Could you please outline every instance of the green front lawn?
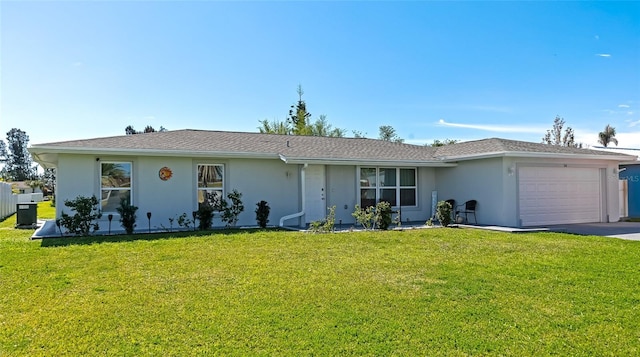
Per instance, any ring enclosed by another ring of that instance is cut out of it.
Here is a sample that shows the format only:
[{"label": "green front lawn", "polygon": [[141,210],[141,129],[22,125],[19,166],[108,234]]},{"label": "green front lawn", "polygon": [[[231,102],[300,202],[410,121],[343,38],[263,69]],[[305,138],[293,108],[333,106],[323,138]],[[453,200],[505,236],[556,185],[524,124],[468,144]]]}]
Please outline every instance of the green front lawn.
[{"label": "green front lawn", "polygon": [[430,229],[409,231],[361,232],[316,235],[294,232],[222,232],[174,237],[169,234],[111,238],[28,240],[30,232],[1,229],[0,234],[0,355],[270,355],[572,355],[640,355],[640,243],[621,240],[550,233],[512,234],[459,229]]}]

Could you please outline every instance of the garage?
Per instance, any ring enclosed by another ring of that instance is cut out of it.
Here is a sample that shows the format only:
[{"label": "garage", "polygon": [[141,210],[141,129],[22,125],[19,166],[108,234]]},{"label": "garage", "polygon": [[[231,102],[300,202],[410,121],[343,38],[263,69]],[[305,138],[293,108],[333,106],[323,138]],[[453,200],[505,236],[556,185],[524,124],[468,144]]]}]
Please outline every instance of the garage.
[{"label": "garage", "polygon": [[519,210],[521,226],[537,226],[559,224],[601,222],[602,202],[602,189],[600,169],[596,168],[564,167],[519,167],[518,172]]}]

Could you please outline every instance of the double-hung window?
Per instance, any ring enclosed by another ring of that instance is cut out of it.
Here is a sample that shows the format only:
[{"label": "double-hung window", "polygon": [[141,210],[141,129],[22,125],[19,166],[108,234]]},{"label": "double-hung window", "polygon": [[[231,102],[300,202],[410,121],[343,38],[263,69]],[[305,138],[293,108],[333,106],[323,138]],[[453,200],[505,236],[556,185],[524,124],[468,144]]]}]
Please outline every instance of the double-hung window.
[{"label": "double-hung window", "polygon": [[416,168],[398,168],[376,167],[360,167],[360,206],[364,208],[375,205],[378,201],[388,201],[393,207],[402,206],[416,206],[417,195],[416,172]]},{"label": "double-hung window", "polygon": [[214,206],[219,202],[223,195],[224,189],[224,166],[220,164],[199,164],[197,167],[197,175],[198,203],[204,203],[205,201]]},{"label": "double-hung window", "polygon": [[104,212],[116,212],[116,208],[120,206],[121,200],[125,199],[128,200],[129,204],[133,204],[131,199],[132,179],[132,162],[109,162],[101,162],[101,210]]}]

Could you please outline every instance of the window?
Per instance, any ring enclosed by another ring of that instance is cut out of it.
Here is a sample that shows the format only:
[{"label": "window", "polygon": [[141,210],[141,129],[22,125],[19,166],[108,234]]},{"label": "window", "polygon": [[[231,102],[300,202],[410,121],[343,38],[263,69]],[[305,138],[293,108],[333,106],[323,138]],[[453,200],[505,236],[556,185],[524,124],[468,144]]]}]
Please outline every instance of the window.
[{"label": "window", "polygon": [[416,182],[416,168],[360,168],[360,169],[360,207],[365,208],[374,205],[381,200],[389,202],[393,206],[416,206],[417,189]]},{"label": "window", "polygon": [[131,162],[101,162],[101,210],[104,212],[116,212],[116,208],[119,207],[122,199],[128,199],[132,205],[131,196],[131,170],[132,166]]},{"label": "window", "polygon": [[222,198],[224,187],[224,169],[223,165],[215,164],[199,164],[197,168],[197,173],[198,199],[198,203],[202,203],[206,201],[215,206],[218,201]]}]

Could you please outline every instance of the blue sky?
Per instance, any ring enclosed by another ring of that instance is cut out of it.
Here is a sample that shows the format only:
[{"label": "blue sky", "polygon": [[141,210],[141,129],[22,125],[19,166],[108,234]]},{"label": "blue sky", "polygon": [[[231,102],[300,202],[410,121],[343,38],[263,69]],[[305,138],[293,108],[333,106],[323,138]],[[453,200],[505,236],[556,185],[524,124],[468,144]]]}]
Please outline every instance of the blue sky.
[{"label": "blue sky", "polygon": [[31,144],[123,134],[127,124],[141,130],[144,126],[256,132],[260,120],[285,120],[289,107],[297,101],[296,86],[302,85],[307,106],[314,119],[323,113],[333,126],[377,137],[379,125],[391,125],[406,142],[420,144],[446,139],[468,140],[496,137],[539,142],[559,114],[576,132],[578,141],[596,146],[597,134],[609,123],[617,129],[620,147],[640,148],[640,2],[213,2],[145,2],[56,2],[4,1],[0,3],[1,53],[0,134],[16,127],[28,132]]}]

